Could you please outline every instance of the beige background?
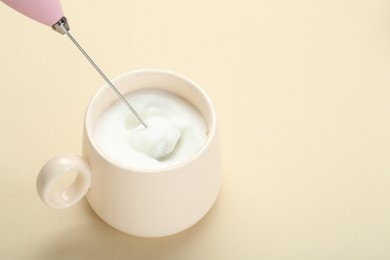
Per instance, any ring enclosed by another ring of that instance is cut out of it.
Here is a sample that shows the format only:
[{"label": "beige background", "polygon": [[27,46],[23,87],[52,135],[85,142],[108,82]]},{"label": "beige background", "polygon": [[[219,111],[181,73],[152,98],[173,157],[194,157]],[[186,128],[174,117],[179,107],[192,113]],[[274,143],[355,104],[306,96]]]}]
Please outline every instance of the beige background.
[{"label": "beige background", "polygon": [[257,0],[160,0],[125,1],[63,0],[62,4],[73,35],[110,77],[139,68],[158,68],[176,71],[194,79],[208,92],[215,104],[219,117],[223,171],[223,187],[216,205],[200,223],[185,232],[169,237],[157,239],[136,238],[114,230],[99,219],[84,200],[73,208],[62,210],[49,209],[39,199],[35,190],[35,181],[37,173],[46,160],[57,154],[66,152],[79,153],[84,110],[90,98],[103,84],[102,80],[67,38],[0,5],[0,70],[1,80],[0,113],[1,122],[0,133],[0,259],[301,259],[390,259],[390,123],[390,0],[267,1]]}]

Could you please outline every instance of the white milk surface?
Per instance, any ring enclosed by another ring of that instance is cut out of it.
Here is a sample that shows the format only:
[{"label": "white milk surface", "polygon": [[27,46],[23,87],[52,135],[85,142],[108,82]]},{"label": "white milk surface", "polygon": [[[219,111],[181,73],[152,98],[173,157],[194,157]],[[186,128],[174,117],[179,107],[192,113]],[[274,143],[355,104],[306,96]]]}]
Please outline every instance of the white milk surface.
[{"label": "white milk surface", "polygon": [[129,93],[125,96],[128,101],[132,105],[148,126],[146,129],[123,103],[119,100],[106,109],[100,116],[95,127],[95,135],[94,139],[103,152],[112,160],[129,167],[144,169],[156,169],[171,166],[189,158],[197,152],[206,141],[207,137],[207,126],[205,120],[197,109],[191,104],[182,98],[169,92],[157,89],[141,89]]}]

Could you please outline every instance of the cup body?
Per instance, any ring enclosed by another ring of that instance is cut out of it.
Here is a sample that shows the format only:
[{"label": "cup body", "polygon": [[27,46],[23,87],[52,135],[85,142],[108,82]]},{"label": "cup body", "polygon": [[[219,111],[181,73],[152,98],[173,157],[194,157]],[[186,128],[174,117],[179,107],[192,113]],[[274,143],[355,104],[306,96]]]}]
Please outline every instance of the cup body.
[{"label": "cup body", "polygon": [[186,229],[200,220],[209,210],[215,202],[220,188],[221,176],[216,114],[213,106],[207,95],[197,84],[182,76],[171,72],[159,70],[141,70],[122,75],[113,80],[114,85],[124,94],[137,89],[150,88],[157,88],[171,92],[185,99],[197,108],[203,116],[208,126],[208,136],[206,142],[199,151],[190,158],[172,166],[160,169],[147,170],[132,168],[122,165],[108,158],[94,140],[94,128],[99,115],[118,98],[107,84],[93,97],[86,111],[83,137],[82,154],[90,167],[92,176],[90,187],[87,193],[87,200],[96,213],[107,223],[117,229],[133,235],[148,237],[156,237],[170,235]]}]

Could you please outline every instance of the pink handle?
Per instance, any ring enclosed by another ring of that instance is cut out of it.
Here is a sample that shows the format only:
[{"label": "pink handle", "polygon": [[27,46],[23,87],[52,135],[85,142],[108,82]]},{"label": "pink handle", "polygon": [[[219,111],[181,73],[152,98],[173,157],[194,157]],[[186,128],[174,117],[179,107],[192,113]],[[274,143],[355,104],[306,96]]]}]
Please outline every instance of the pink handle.
[{"label": "pink handle", "polygon": [[49,26],[52,26],[64,16],[61,5],[59,0],[0,0],[12,8],[21,13],[37,21]]}]

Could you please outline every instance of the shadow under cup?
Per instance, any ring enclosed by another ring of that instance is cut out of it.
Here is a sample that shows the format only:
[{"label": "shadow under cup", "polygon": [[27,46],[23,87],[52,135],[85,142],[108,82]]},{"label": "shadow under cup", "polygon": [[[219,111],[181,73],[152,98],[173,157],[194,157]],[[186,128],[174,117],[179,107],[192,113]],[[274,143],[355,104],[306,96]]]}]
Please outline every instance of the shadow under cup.
[{"label": "shadow under cup", "polygon": [[83,156],[86,160],[91,172],[91,185],[87,193],[87,200],[96,213],[107,223],[117,229],[133,235],[148,237],[157,237],[171,235],[186,229],[200,220],[210,209],[214,203],[219,193],[221,172],[220,167],[216,117],[215,110],[208,96],[197,84],[182,76],[171,72],[159,70],[141,70],[122,75],[114,79],[113,83],[121,93],[125,94],[138,89],[155,88],[171,92],[185,99],[198,109],[203,116],[208,127],[208,136],[206,142],[197,153],[186,160],[169,167],[159,169],[145,170],[127,167],[116,162],[106,156],[104,151],[97,145],[94,139],[94,126],[101,113],[118,98],[108,85],[99,90],[90,103],[86,111],[83,141]]}]

